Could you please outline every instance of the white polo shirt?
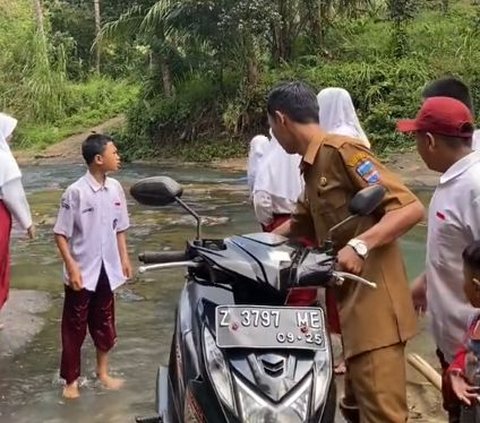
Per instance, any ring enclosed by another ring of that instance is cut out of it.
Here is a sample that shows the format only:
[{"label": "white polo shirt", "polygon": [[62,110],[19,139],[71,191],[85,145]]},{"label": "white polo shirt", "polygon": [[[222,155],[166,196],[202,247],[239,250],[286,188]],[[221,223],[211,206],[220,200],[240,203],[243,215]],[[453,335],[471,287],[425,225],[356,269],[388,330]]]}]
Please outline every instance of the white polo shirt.
[{"label": "white polo shirt", "polygon": [[[117,233],[127,230],[129,226],[129,220],[125,195],[122,187],[118,181],[107,177],[103,186],[99,184],[88,171],[84,176],[68,187],[62,197],[57,220],[53,233],[65,236],[68,240],[72,256],[80,266],[84,288],[90,291],[95,291],[103,263],[112,291],[124,283],[126,279],[123,273],[117,241]],[[68,276],[64,270],[65,283],[68,283]]]},{"label": "white polo shirt", "polygon": [[474,132],[472,140],[472,149],[476,151],[476,150],[480,150],[480,130],[478,129],[474,131]]},{"label": "white polo shirt", "polygon": [[438,347],[444,354],[447,361],[451,363],[455,354],[464,341],[466,332],[473,317],[478,314],[479,310],[470,305],[463,290],[464,283],[462,254],[465,248],[475,240],[480,240],[480,151],[475,151],[457,162],[441,176],[439,184],[432,198],[429,209],[426,268],[427,288],[427,307],[429,311],[432,333]]}]

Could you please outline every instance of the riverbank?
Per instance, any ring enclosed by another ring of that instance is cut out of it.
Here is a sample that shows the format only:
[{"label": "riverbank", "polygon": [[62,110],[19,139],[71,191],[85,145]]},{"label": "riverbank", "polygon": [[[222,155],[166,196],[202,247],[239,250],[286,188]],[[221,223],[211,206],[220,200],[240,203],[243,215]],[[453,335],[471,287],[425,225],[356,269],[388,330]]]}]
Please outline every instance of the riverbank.
[{"label": "riverbank", "polygon": [[[14,154],[20,166],[35,165],[78,164],[83,163],[80,151],[82,141],[93,132],[110,132],[120,128],[125,123],[125,117],[120,115],[86,131],[67,138],[61,142],[53,145],[40,152],[29,150],[15,150]],[[382,159],[383,163],[400,176],[409,187],[417,189],[431,189],[437,185],[439,178],[438,174],[428,170],[415,150],[410,150],[392,153]],[[209,166],[220,170],[240,172],[247,172],[247,157],[241,157],[228,159],[216,160],[206,163],[182,163],[182,165],[201,166]],[[155,164],[156,163],[173,162],[173,159],[165,160],[160,159],[149,161],[141,161],[141,163]]]}]

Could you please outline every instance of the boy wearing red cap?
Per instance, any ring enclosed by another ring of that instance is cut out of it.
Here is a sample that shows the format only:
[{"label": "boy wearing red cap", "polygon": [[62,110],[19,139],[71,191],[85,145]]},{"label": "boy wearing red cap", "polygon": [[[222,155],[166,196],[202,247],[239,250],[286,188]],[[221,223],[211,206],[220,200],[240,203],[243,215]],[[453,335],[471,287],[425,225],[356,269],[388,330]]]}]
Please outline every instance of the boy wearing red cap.
[{"label": "boy wearing red cap", "polygon": [[[432,333],[442,359],[442,367],[446,370],[463,342],[466,329],[478,312],[468,301],[463,289],[462,251],[476,239],[480,239],[480,152],[472,152],[472,136],[474,131],[473,118],[469,109],[460,101],[447,97],[432,97],[425,101],[415,119],[399,121],[397,127],[400,132],[414,133],[418,151],[427,167],[443,174],[430,203],[428,221],[427,252],[425,273],[423,279],[426,284],[426,295]],[[451,422],[458,421],[460,413],[458,404],[444,404]]]}]

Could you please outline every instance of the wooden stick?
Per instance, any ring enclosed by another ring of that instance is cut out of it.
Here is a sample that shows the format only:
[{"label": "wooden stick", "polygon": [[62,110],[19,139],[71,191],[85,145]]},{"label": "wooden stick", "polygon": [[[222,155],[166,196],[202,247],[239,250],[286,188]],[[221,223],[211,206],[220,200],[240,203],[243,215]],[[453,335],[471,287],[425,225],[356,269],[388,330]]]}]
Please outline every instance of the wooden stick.
[{"label": "wooden stick", "polygon": [[442,387],[442,379],[440,374],[427,362],[421,357],[417,354],[409,354],[407,357],[407,361],[410,365],[427,379],[437,390],[441,391]]}]

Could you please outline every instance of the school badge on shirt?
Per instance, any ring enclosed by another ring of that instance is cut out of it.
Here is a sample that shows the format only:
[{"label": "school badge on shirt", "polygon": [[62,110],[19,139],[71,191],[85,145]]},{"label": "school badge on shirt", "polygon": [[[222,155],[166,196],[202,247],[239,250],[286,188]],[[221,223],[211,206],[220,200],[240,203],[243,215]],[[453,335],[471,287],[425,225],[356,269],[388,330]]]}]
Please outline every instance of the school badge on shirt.
[{"label": "school badge on shirt", "polygon": [[378,171],[373,163],[370,159],[366,159],[357,164],[356,171],[359,176],[370,185],[374,185],[380,181],[380,175]]}]

